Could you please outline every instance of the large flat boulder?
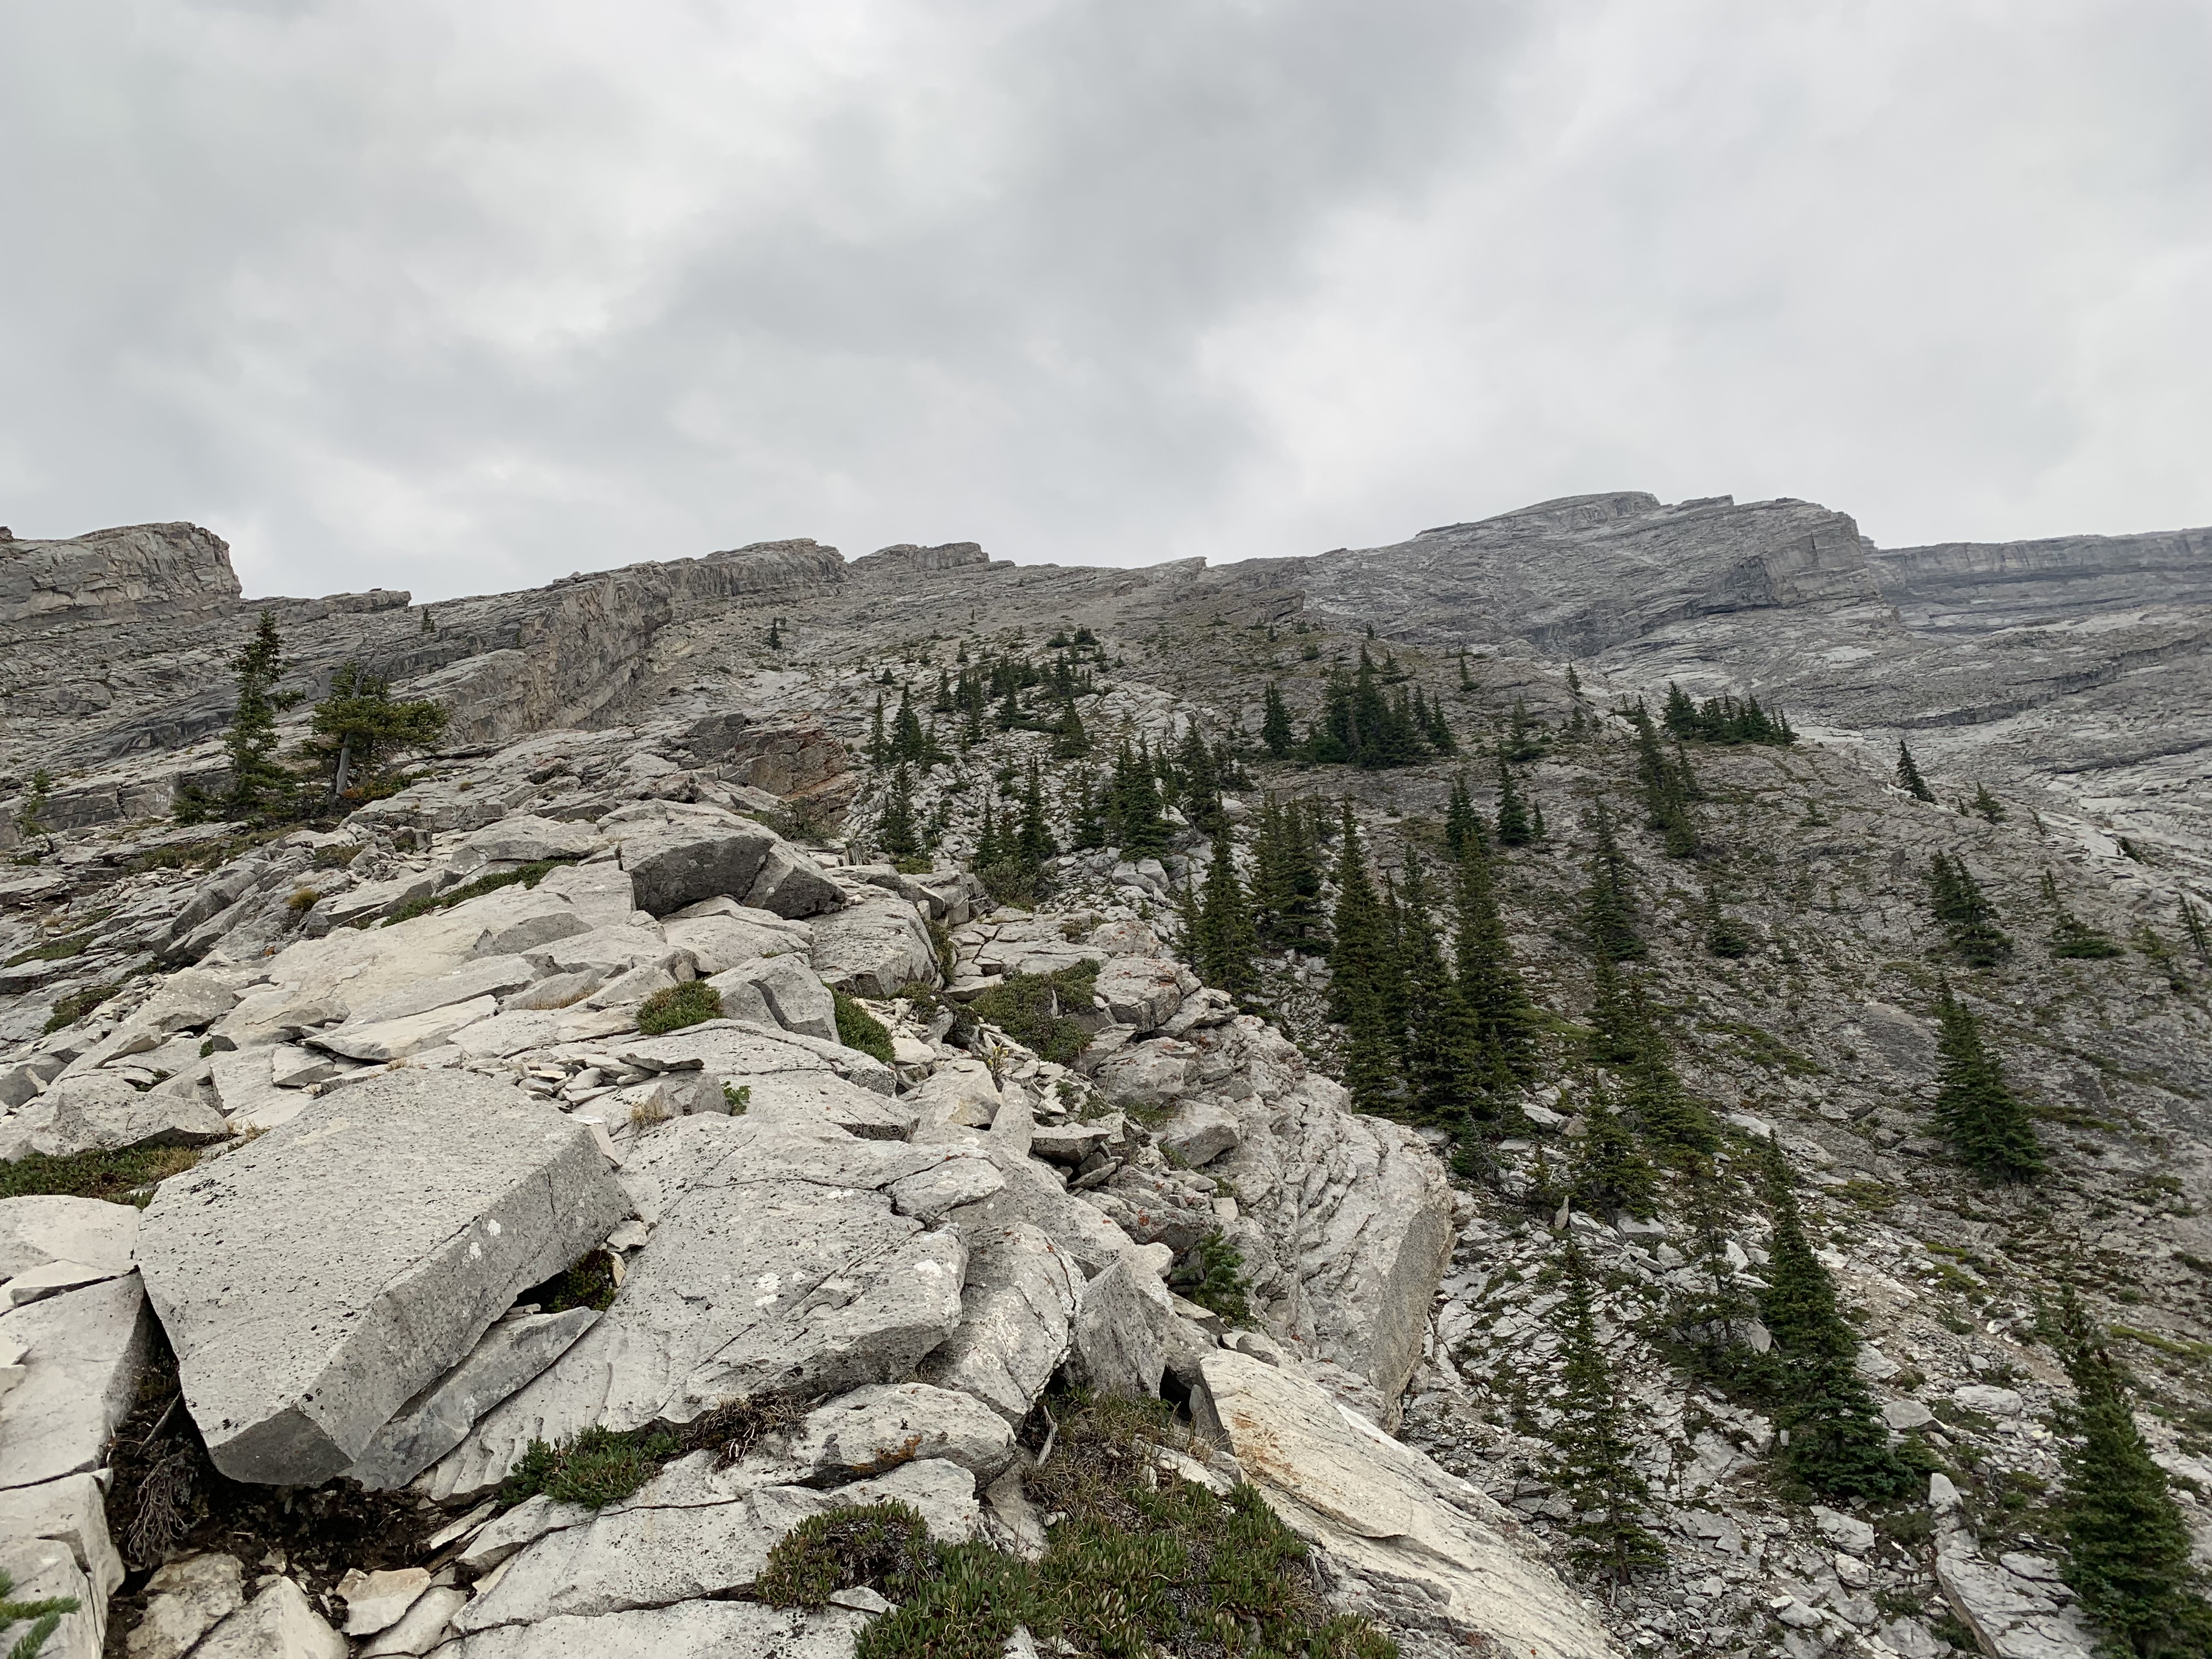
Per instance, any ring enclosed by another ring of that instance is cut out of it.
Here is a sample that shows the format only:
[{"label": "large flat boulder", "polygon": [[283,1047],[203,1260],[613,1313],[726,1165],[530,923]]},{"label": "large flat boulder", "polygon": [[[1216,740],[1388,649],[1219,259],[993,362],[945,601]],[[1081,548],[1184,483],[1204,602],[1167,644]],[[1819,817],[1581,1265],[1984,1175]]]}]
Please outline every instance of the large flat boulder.
[{"label": "large flat boulder", "polygon": [[1486,1638],[1500,1651],[1537,1659],[1606,1659],[1618,1652],[1592,1609],[1546,1565],[1515,1542],[1504,1512],[1475,1489],[1340,1406],[1318,1384],[1251,1356],[1221,1349],[1204,1358],[1192,1408],[1200,1428],[1220,1437],[1278,1516],[1321,1552],[1340,1605],[1388,1621]]},{"label": "large flat boulder", "polygon": [[94,1072],[58,1079],[45,1093],[0,1120],[0,1162],[13,1161],[32,1152],[54,1157],[151,1146],[204,1145],[223,1139],[229,1132],[220,1112],[191,1097],[151,1091],[141,1092],[117,1073]]},{"label": "large flat boulder", "polygon": [[117,1275],[130,1270],[139,1216],[135,1207],[89,1199],[56,1195],[34,1195],[0,1200],[0,1280],[61,1261],[98,1267]]},{"label": "large flat boulder", "polygon": [[897,1184],[943,1165],[946,1149],[855,1139],[823,1127],[810,1133],[751,1117],[680,1116],[651,1132],[628,1157],[622,1179],[654,1231],[600,1322],[538,1378],[487,1416],[421,1483],[437,1498],[478,1491],[502,1478],[535,1438],[557,1443],[596,1424],[626,1430],[655,1420],[684,1422],[718,1404],[783,1389],[819,1394],[903,1379],[958,1326],[968,1253],[957,1234],[900,1211]]},{"label": "large flat boulder", "polygon": [[347,1468],[403,1405],[464,1357],[522,1290],[560,1271],[604,1237],[631,1208],[586,1127],[505,1084],[464,1073],[398,1071],[366,1079],[319,1101],[258,1140],[161,1187],[141,1224],[137,1253],[149,1294],[178,1356],[185,1396],[218,1468],[235,1480],[313,1486]]},{"label": "large flat boulder", "polygon": [[27,1304],[0,1315],[0,1349],[22,1354],[23,1379],[0,1395],[0,1510],[9,1507],[9,1492],[97,1469],[105,1463],[107,1443],[131,1406],[149,1334],[139,1278],[127,1274]]},{"label": "large flat boulder", "polygon": [[842,909],[818,918],[813,923],[812,965],[823,983],[856,995],[875,998],[890,997],[908,982],[934,987],[943,982],[935,948],[923,920],[909,900],[872,890],[852,901]]},{"label": "large flat boulder", "polygon": [[663,921],[663,932],[670,943],[690,950],[702,975],[719,974],[755,958],[795,953],[805,960],[811,944],[811,928],[807,923],[790,921],[725,900],[719,909],[694,905],[680,915]]}]

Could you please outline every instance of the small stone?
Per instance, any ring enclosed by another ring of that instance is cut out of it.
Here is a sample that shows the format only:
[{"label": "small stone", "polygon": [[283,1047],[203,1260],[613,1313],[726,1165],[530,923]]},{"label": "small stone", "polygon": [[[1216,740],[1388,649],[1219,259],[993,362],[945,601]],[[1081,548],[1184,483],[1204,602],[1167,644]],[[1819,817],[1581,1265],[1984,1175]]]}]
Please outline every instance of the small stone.
[{"label": "small stone", "polygon": [[336,1592],[347,1604],[346,1635],[352,1637],[375,1635],[397,1623],[430,1585],[431,1574],[426,1568],[414,1567],[370,1573],[349,1571],[336,1587]]}]

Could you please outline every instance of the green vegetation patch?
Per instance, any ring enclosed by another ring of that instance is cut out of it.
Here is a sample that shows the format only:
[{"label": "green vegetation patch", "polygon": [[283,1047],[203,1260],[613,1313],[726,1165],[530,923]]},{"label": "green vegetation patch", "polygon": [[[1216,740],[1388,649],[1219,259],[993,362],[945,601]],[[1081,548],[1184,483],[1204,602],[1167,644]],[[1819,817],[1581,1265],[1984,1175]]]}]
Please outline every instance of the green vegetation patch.
[{"label": "green vegetation patch", "polygon": [[829,995],[837,1007],[837,1041],[889,1066],[891,1062],[891,1029],[861,1006],[859,999],[834,989]]},{"label": "green vegetation patch", "polygon": [[534,1440],[501,1486],[501,1499],[512,1505],[542,1492],[557,1501],[598,1510],[632,1496],[656,1474],[663,1463],[683,1449],[673,1433],[654,1425],[623,1433],[593,1425],[558,1447]]},{"label": "green vegetation patch", "polygon": [[151,1186],[196,1165],[201,1154],[195,1147],[161,1146],[115,1152],[94,1151],[59,1158],[33,1152],[11,1162],[0,1163],[0,1199],[34,1195],[63,1195],[91,1198],[143,1207],[149,1200]]},{"label": "green vegetation patch", "polygon": [[975,997],[969,1006],[978,1018],[998,1026],[1006,1035],[1048,1061],[1070,1065],[1091,1042],[1091,1034],[1068,1011],[1091,1009],[1098,964],[1088,962],[1047,975],[1011,975],[1002,984]]},{"label": "green vegetation patch", "polygon": [[995,1659],[1017,1626],[1026,1625],[1041,1643],[1097,1659],[1135,1659],[1158,1651],[1204,1659],[1237,1655],[1302,1656],[1304,1659],[1396,1659],[1396,1647],[1364,1620],[1328,1612],[1316,1590],[1306,1547],[1248,1484],[1222,1499],[1198,1484],[1158,1474],[1157,1447],[1176,1443],[1171,1407],[1156,1401],[1065,1401],[1054,1455],[1023,1478],[1041,1511],[1058,1514],[1042,1559],[1033,1565],[976,1543],[935,1546],[913,1510],[890,1504],[811,1518],[775,1548],[758,1582],[757,1595],[775,1606],[820,1606],[836,1590],[866,1584],[900,1604],[860,1634],[856,1659]]},{"label": "green vegetation patch", "polygon": [[647,1035],[659,1035],[723,1017],[720,993],[706,981],[694,979],[655,992],[643,1000],[637,1017],[638,1030]]},{"label": "green vegetation patch", "polygon": [[522,1293],[517,1300],[538,1304],[543,1312],[559,1312],[585,1306],[602,1312],[610,1306],[618,1288],[611,1255],[605,1249],[594,1248],[553,1278]]},{"label": "green vegetation patch", "polygon": [[485,875],[441,894],[417,898],[401,906],[388,917],[386,925],[395,925],[519,884],[531,890],[553,869],[578,860],[573,857],[557,857],[530,862],[510,871]]},{"label": "green vegetation patch", "polygon": [[118,981],[84,988],[64,996],[52,1006],[52,1012],[43,1028],[43,1034],[50,1034],[76,1024],[122,989],[122,981]]},{"label": "green vegetation patch", "polygon": [[27,950],[9,959],[4,965],[10,968],[37,961],[55,961],[70,959],[84,953],[94,941],[95,932],[89,930],[52,940]]},{"label": "green vegetation patch", "polygon": [[1176,1293],[1216,1314],[1231,1326],[1252,1325],[1243,1255],[1218,1228],[1209,1231],[1177,1264],[1169,1281]]}]

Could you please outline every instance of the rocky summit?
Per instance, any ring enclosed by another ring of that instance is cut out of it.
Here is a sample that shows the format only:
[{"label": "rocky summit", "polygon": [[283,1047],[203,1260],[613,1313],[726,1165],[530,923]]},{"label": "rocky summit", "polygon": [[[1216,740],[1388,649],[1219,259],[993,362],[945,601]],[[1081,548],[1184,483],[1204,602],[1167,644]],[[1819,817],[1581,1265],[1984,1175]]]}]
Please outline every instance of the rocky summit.
[{"label": "rocky summit", "polygon": [[11,1656],[727,1659],[1680,1655],[2040,1659],[2212,1653],[2212,530],[1884,550],[1824,506],[1577,497],[1320,556],[1099,570],[1006,563],[970,542],[870,553],[779,540],[424,606],[394,591],[246,600],[218,535],[178,523],[0,545],[0,1641]]}]

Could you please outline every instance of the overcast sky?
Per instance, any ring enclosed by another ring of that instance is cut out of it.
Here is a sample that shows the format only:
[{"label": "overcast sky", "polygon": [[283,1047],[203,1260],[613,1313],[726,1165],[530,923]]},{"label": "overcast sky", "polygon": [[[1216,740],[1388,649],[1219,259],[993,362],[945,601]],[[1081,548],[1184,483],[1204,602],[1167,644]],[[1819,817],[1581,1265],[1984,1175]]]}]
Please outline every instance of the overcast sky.
[{"label": "overcast sky", "polygon": [[0,520],[24,537],[185,518],[227,537],[250,594],[404,586],[429,599],[794,535],[861,553],[889,542],[975,539],[1005,558],[1124,563],[1322,551],[1584,490],[1807,497],[1851,513],[1884,545],[2212,523],[2212,0],[933,0],[933,3],[367,0],[348,4],[0,1]]}]

